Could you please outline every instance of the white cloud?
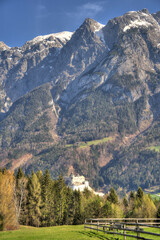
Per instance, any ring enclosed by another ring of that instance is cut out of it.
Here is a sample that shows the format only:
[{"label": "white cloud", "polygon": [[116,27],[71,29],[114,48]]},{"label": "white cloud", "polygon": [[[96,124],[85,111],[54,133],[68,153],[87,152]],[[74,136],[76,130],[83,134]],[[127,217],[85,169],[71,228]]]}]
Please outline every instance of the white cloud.
[{"label": "white cloud", "polygon": [[91,14],[96,14],[101,11],[103,10],[103,8],[101,4],[99,3],[87,3],[78,8],[82,9],[82,11],[89,11],[93,13]]},{"label": "white cloud", "polygon": [[103,7],[104,1],[99,1],[101,2],[93,2],[95,3],[89,2],[84,4],[80,6],[78,6],[74,12],[68,12],[67,15],[69,17],[73,17],[77,19],[83,19],[89,17],[94,18],[99,12],[103,11]]},{"label": "white cloud", "polygon": [[37,4],[36,14],[36,18],[38,18],[39,19],[48,17],[50,14],[47,9],[45,5],[39,4],[38,6]]}]

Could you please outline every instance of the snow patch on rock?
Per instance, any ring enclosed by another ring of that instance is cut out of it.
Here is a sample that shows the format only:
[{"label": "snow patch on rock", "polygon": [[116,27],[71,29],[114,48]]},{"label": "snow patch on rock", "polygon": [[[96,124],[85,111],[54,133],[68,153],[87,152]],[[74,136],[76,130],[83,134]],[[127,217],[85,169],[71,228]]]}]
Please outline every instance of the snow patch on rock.
[{"label": "snow patch on rock", "polygon": [[102,29],[105,25],[98,23],[96,27],[95,28],[95,34],[99,37],[101,41],[105,43],[103,31]]},{"label": "snow patch on rock", "polygon": [[132,14],[136,12],[134,11],[131,11],[127,12],[127,14]]},{"label": "snow patch on rock", "polygon": [[130,24],[124,27],[123,32],[125,32],[131,29],[132,28],[147,27],[151,26],[151,23],[148,22],[143,20],[134,20],[136,21],[131,21]]},{"label": "snow patch on rock", "polygon": [[35,37],[33,40],[29,41],[30,42],[35,44],[36,43],[46,40],[51,37],[56,38],[57,38],[63,41],[64,40],[68,40],[66,41],[70,40],[71,36],[72,38],[73,32],[65,31],[57,33],[55,33],[46,35],[40,36]]}]

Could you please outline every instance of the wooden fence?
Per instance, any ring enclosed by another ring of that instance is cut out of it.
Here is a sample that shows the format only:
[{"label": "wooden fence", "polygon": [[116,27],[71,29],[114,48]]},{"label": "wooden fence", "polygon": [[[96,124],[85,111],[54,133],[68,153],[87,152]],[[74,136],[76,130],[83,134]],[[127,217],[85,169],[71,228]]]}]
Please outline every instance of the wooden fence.
[{"label": "wooden fence", "polygon": [[[160,238],[160,219],[154,218],[146,218],[148,219],[140,218],[108,218],[104,219],[101,218],[97,219],[86,219],[85,222],[84,226],[85,230],[90,229],[91,231],[104,232],[105,234],[109,234],[118,235],[124,236],[124,239],[126,240],[126,237],[131,237],[139,239],[149,240],[153,240],[153,236],[159,236],[159,240]],[[152,231],[147,230],[150,228],[152,228]],[[147,235],[146,237],[142,236],[142,234]],[[159,229],[158,233],[153,231],[155,230],[157,231]]]}]

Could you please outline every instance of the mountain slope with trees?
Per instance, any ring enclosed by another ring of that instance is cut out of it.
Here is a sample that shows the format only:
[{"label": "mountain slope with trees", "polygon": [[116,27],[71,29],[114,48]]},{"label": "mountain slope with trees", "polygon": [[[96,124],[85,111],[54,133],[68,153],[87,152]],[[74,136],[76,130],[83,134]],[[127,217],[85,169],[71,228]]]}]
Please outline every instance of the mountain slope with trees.
[{"label": "mountain slope with trees", "polygon": [[10,171],[4,170],[0,170],[0,193],[2,197],[0,199],[0,230],[10,230],[17,229],[20,224],[38,227],[46,227],[58,225],[72,225],[82,224],[86,218],[115,217],[113,218],[119,217],[120,218],[124,217],[149,218],[159,217],[159,202],[154,203],[150,196],[144,194],[143,190],[139,187],[137,192],[130,192],[129,197],[125,196],[123,200],[118,198],[117,194],[114,188],[111,188],[109,193],[102,198],[89,191],[87,188],[82,192],[75,190],[74,191],[66,185],[61,174],[55,182],[51,178],[48,170],[46,170],[44,174],[40,171],[36,173],[34,172],[26,177],[20,168],[15,176]]},{"label": "mountain slope with trees", "polygon": [[[135,12],[129,12],[119,17],[112,19],[104,26],[91,19],[86,19],[82,25],[73,33],[61,33],[33,39],[20,48],[8,48],[3,43],[0,49],[0,93],[0,166],[14,170],[21,166],[27,174],[40,169],[44,172],[46,168],[51,169],[51,174],[54,179],[61,173],[66,176],[72,168],[76,173],[83,174],[95,188],[104,187],[107,191],[112,185],[116,188],[121,187],[128,189],[136,189],[140,186],[144,188],[159,184],[159,152],[155,152],[154,147],[160,146],[159,131],[159,125],[160,115],[159,110],[160,88],[160,35],[159,12],[151,15],[147,9]],[[90,146],[82,147],[82,143],[106,138],[111,140],[99,143]]]}]

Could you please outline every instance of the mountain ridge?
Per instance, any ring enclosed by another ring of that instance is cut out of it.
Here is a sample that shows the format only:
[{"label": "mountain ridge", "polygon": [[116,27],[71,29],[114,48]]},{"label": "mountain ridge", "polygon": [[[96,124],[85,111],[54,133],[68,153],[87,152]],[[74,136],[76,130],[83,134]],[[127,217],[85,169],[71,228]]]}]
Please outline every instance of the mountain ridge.
[{"label": "mountain ridge", "polygon": [[[0,66],[0,107],[1,111],[0,118],[0,166],[6,166],[10,168],[22,161],[22,167],[27,171],[49,168],[53,177],[57,177],[60,172],[67,175],[68,170],[72,165],[77,173],[82,174],[90,179],[92,186],[122,186],[128,189],[135,188],[140,185],[144,187],[158,183],[158,172],[154,171],[153,167],[159,166],[159,154],[148,148],[159,144],[159,136],[157,132],[159,128],[159,109],[158,105],[160,94],[160,37],[159,12],[151,15],[147,9],[135,12],[130,12],[110,20],[105,26],[88,17],[74,33],[67,33],[67,38],[63,37],[67,32],[57,33],[62,36],[62,42],[55,33],[45,36],[41,36],[27,42],[20,48],[12,48],[1,51]],[[77,143],[112,137],[113,140],[81,149]],[[146,174],[142,169],[141,159],[146,159]],[[150,163],[155,158],[152,168]],[[67,147],[70,143],[71,147]]]}]

